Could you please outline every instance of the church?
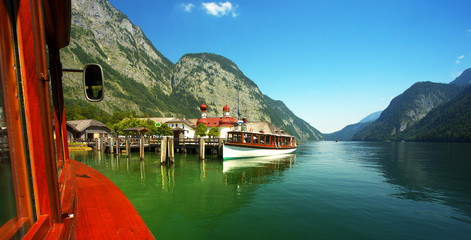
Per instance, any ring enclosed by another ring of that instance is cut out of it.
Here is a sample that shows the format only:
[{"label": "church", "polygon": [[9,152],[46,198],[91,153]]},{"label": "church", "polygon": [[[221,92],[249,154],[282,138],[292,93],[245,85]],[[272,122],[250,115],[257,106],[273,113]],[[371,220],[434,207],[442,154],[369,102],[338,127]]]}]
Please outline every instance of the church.
[{"label": "church", "polygon": [[220,133],[219,138],[225,138],[227,132],[236,129],[235,124],[239,121],[235,118],[230,116],[230,109],[227,104],[224,106],[223,111],[223,117],[207,117],[207,106],[203,103],[200,107],[201,112],[201,116],[202,117],[197,120],[196,125],[201,124],[199,123],[205,124],[205,125],[208,129],[208,130],[213,127],[219,127]]}]

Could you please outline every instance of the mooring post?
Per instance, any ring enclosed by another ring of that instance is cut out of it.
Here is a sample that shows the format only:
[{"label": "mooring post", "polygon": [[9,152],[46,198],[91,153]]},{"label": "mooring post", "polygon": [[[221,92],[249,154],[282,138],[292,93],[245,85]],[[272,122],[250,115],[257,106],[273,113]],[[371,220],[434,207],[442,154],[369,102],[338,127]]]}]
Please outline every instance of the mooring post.
[{"label": "mooring post", "polygon": [[220,138],[218,140],[218,151],[217,149],[218,158],[222,158],[223,154],[223,140],[224,139]]},{"label": "mooring post", "polygon": [[168,138],[167,136],[168,148],[168,158],[170,163],[173,164],[174,162],[174,138],[173,136],[169,136]]},{"label": "mooring post", "polygon": [[161,164],[162,164],[166,162],[167,154],[167,139],[164,135],[161,140]]},{"label": "mooring post", "polygon": [[144,135],[141,135],[140,138],[140,148],[139,146],[140,152],[140,159],[144,159]]},{"label": "mooring post", "polygon": [[200,160],[204,160],[205,158],[205,143],[204,138],[200,137],[199,142],[199,154]]},{"label": "mooring post", "polygon": [[126,143],[126,153],[127,157],[130,157],[130,145],[129,147],[130,143],[130,140],[128,136],[126,136],[126,141],[125,139]]},{"label": "mooring post", "polygon": [[97,138],[96,145],[97,143],[97,151],[101,151],[101,138]]},{"label": "mooring post", "polygon": [[119,137],[117,137],[116,142],[116,151],[115,151],[118,156],[120,153],[120,148],[119,144],[120,146],[120,141]]},{"label": "mooring post", "polygon": [[114,152],[114,144],[113,146],[114,142],[114,139],[112,138],[110,138],[110,143],[109,148],[110,150],[110,154],[113,154]]}]

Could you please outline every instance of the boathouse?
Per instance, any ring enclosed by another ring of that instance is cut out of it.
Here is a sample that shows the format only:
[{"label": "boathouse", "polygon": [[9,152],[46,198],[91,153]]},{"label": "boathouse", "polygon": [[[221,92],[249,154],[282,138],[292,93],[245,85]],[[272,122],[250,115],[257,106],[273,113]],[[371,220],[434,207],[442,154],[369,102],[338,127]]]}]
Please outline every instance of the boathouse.
[{"label": "boathouse", "polygon": [[87,119],[85,120],[71,120],[66,122],[67,130],[67,138],[69,142],[74,142],[75,140],[86,141],[93,141],[93,139],[101,138],[105,138],[111,135],[111,129],[101,122],[94,119]]}]

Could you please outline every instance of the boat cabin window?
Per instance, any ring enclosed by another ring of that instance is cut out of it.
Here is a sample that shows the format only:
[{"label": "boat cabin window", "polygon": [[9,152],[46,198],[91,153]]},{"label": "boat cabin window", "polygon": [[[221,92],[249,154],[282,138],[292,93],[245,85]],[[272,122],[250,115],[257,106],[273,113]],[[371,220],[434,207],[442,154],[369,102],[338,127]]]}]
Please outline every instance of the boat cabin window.
[{"label": "boat cabin window", "polygon": [[254,143],[258,144],[259,142],[259,135],[255,134],[253,135],[253,139],[252,143]]},{"label": "boat cabin window", "polygon": [[247,143],[251,143],[251,134],[244,134],[244,142]]},{"label": "boat cabin window", "polygon": [[231,142],[242,142],[242,133],[229,133],[228,136],[228,141]]}]

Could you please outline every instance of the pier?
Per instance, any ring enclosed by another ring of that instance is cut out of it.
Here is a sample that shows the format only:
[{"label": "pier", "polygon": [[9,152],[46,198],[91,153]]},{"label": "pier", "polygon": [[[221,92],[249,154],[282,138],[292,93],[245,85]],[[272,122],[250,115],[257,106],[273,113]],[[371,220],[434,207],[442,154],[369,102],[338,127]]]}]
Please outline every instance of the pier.
[{"label": "pier", "polygon": [[162,153],[161,163],[168,161],[173,164],[174,153],[186,153],[199,154],[202,161],[205,157],[205,154],[216,154],[220,157],[222,157],[222,147],[224,140],[223,138],[174,138],[174,136],[157,138],[147,137],[143,135],[139,137],[101,138],[94,139],[86,142],[87,145],[99,151],[115,154],[128,156],[139,153],[140,157],[144,159],[145,152],[160,152]]}]

